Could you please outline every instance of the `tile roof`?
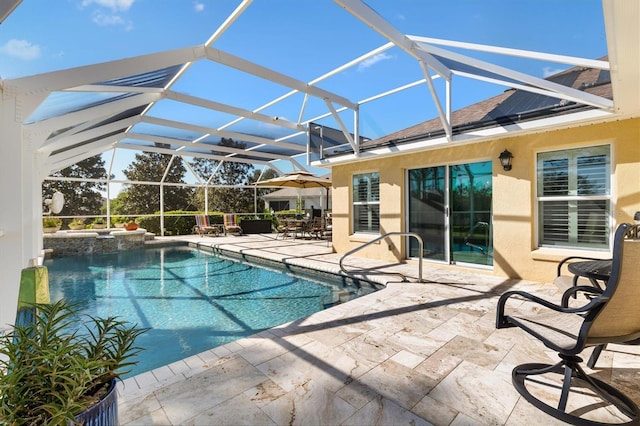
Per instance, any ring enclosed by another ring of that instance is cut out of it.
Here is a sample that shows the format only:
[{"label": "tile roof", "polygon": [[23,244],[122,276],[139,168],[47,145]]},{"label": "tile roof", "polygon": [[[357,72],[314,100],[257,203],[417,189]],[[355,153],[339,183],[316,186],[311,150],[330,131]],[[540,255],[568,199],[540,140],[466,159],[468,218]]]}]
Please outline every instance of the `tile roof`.
[{"label": "tile roof", "polygon": [[[561,100],[547,96],[518,89],[507,89],[501,94],[452,112],[452,131],[454,135],[472,129],[495,127],[509,123],[526,121],[547,116],[560,115],[591,107]],[[597,69],[578,67],[574,67],[545,78],[548,80],[612,100],[612,91],[611,80],[609,71]],[[444,130],[440,118],[437,117],[413,126],[361,144],[361,149],[365,150],[383,146],[400,144],[421,139],[425,140],[444,136]],[[607,60],[606,56],[600,60]]]}]

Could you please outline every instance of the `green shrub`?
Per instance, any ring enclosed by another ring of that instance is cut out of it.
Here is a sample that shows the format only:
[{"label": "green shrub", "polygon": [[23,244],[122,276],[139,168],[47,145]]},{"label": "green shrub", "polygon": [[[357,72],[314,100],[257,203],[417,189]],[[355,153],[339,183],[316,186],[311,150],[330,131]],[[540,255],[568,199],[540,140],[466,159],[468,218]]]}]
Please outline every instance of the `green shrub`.
[{"label": "green shrub", "polygon": [[160,236],[160,223],[158,217],[139,217],[136,221],[141,228],[143,228],[149,232],[153,233]]},{"label": "green shrub", "polygon": [[278,211],[274,213],[276,217],[293,217],[297,214],[298,214],[297,210],[293,209],[289,209],[291,210],[286,210]]},{"label": "green shrub", "polygon": [[[203,212],[191,211],[169,211],[164,213],[164,225],[167,235],[189,235],[193,233],[193,229],[195,225],[195,215],[204,213]],[[140,226],[148,231],[161,236],[160,223],[160,219],[157,215],[153,217],[140,217],[137,221]],[[217,212],[209,214],[210,223],[223,223],[223,213]]]},{"label": "green shrub", "polygon": [[43,227],[46,228],[52,228],[59,227],[62,225],[62,221],[60,218],[54,217],[44,217],[43,220]]},{"label": "green shrub", "polygon": [[111,217],[111,221],[114,226],[117,224],[124,223],[128,223],[129,221],[126,216],[121,216],[117,215],[119,216],[113,216]]}]

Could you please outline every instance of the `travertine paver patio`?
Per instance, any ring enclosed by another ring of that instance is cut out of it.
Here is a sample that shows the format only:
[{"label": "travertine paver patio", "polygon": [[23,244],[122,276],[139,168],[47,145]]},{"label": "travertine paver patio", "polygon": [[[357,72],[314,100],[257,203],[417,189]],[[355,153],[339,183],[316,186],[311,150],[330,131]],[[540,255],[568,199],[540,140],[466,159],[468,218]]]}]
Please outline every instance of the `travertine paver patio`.
[{"label": "travertine paver patio", "polygon": [[[128,379],[119,384],[121,425],[275,425],[301,424],[322,425],[422,424],[447,425],[545,425],[561,423],[533,407],[516,393],[511,383],[511,371],[515,365],[526,362],[555,362],[558,356],[518,329],[495,330],[495,309],[497,298],[503,291],[518,288],[552,297],[557,296],[555,287],[550,284],[502,279],[478,272],[463,273],[424,265],[424,283],[404,282],[396,274],[378,274],[383,262],[350,256],[345,263],[350,270],[360,269],[369,279],[388,284],[385,289],[301,319]],[[202,245],[337,273],[339,258],[324,241],[304,240],[275,240],[275,234],[232,237],[179,237]],[[624,390],[636,403],[640,403],[640,351],[634,346],[611,346],[601,356],[594,373]],[[384,268],[386,272],[400,272],[415,281],[418,269],[415,263]],[[589,407],[593,419],[615,420],[615,416],[603,408]],[[591,400],[587,397],[569,402],[577,407],[590,404]]]}]

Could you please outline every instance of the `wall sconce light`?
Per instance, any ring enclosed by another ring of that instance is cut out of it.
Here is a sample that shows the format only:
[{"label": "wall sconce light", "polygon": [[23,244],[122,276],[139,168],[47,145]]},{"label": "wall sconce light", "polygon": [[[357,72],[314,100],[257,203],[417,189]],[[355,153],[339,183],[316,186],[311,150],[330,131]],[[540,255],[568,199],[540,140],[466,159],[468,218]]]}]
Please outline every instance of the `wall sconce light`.
[{"label": "wall sconce light", "polygon": [[508,171],[512,169],[512,165],[511,164],[513,157],[512,153],[506,149],[499,155],[499,159],[502,166],[505,171]]}]

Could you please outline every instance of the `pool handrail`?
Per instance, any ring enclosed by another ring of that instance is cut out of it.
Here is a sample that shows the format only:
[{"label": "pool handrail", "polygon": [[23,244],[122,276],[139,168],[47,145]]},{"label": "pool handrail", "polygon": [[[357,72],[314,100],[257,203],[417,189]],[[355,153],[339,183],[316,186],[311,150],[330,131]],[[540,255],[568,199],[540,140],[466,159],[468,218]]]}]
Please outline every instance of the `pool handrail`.
[{"label": "pool handrail", "polygon": [[[341,257],[339,261],[340,270],[347,275],[349,275],[349,273],[345,268],[343,264],[344,259],[354,253],[376,242],[393,235],[407,236],[411,237],[415,237],[418,242],[419,246],[419,267],[418,282],[424,282],[422,278],[423,245],[423,241],[421,236],[418,233],[410,232],[393,231],[384,234],[373,239],[355,248],[344,253]],[[406,278],[403,274],[399,273],[394,273],[401,275],[405,280]]]}]

